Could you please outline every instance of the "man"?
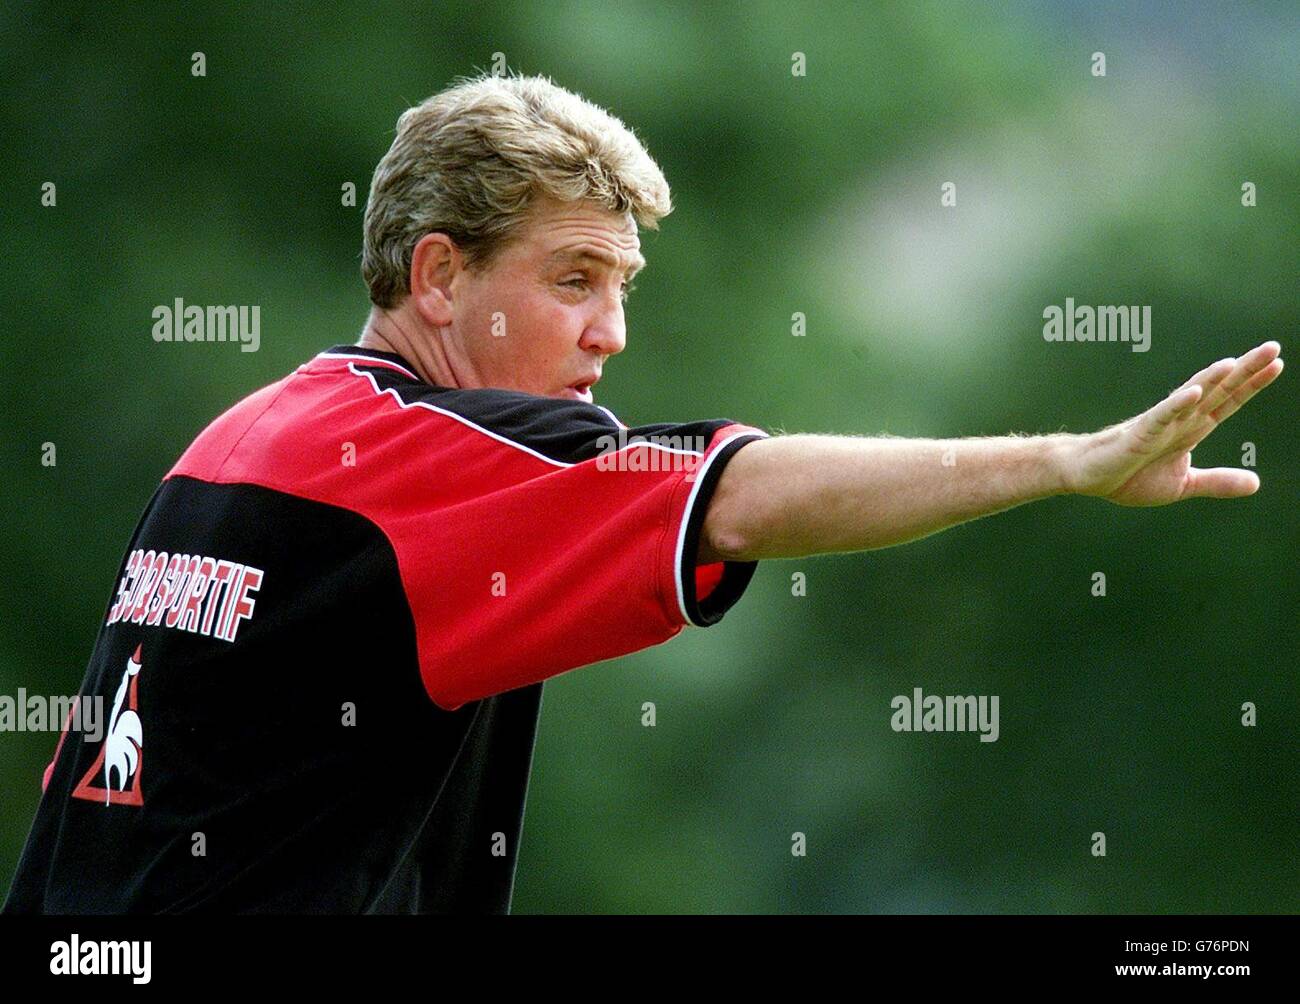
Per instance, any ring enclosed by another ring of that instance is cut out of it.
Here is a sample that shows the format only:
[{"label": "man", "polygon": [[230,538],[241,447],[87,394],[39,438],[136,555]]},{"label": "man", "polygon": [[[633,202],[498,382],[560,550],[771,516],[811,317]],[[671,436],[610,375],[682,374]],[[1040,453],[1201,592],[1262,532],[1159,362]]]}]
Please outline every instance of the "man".
[{"label": "man", "polygon": [[885,547],[1044,496],[1074,491],[1130,506],[1251,495],[1259,485],[1251,471],[1191,469],[1189,450],[1282,371],[1277,342],[1207,367],[1146,413],[1093,434],[944,441],[771,435],[728,419],[628,428],[592,398],[606,361],[625,347],[624,300],[642,260],[637,232],[671,211],[669,188],[656,164],[618,119],[542,79],[485,77],[463,82],[406,112],[372,182],[361,266],[373,306],[358,344],[331,348],[233,407],[200,434],[157,489],[127,549],[81,691],[112,704],[103,742],[61,737],[6,909],[11,912],[508,912],[543,680],[563,672],[664,642],[688,625],[711,626],[742,595],[759,559]]}]

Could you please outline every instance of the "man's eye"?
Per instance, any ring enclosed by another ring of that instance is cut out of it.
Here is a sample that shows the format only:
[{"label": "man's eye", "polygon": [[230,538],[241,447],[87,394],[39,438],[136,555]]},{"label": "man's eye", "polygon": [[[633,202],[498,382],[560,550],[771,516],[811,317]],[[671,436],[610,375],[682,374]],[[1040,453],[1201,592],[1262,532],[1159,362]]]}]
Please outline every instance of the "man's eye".
[{"label": "man's eye", "polygon": [[[560,283],[561,286],[570,286],[585,287],[589,284],[589,280],[584,277],[576,277],[576,278],[565,280]],[[637,288],[635,284],[623,282],[621,286],[621,299],[626,300],[630,294]]]}]

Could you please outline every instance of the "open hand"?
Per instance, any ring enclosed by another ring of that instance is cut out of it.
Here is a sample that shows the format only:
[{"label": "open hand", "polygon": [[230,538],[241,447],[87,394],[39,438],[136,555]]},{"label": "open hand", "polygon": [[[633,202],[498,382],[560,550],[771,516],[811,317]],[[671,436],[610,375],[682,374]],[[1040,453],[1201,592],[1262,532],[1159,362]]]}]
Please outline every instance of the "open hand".
[{"label": "open hand", "polygon": [[1079,439],[1070,480],[1074,491],[1129,506],[1158,506],[1193,497],[1233,498],[1251,495],[1260,487],[1257,475],[1251,471],[1231,468],[1198,469],[1191,466],[1191,450],[1247,401],[1274,380],[1283,371],[1280,343],[1269,340],[1237,359],[1225,358],[1203,369],[1159,403],[1138,416]]}]

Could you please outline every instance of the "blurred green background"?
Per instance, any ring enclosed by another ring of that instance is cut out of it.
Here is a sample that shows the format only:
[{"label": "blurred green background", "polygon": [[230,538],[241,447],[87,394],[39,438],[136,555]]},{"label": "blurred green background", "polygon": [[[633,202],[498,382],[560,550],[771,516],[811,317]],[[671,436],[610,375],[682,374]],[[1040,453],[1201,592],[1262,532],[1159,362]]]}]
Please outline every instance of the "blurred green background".
[{"label": "blurred green background", "polygon": [[[1091,430],[1143,410],[1204,365],[1274,337],[1290,350],[1297,321],[1297,16],[1294,4],[550,3],[240,6],[68,14],[51,5],[8,5],[0,16],[5,243],[3,380],[5,532],[0,540],[0,692],[76,693],[122,551],[154,486],[200,429],[227,406],[328,346],[356,340],[368,308],[358,269],[362,211],[371,173],[402,109],[500,57],[515,71],[540,73],[610,109],[642,137],[672,183],[676,211],[642,241],[649,264],[628,307],[629,347],[608,369],[597,399],[632,424],[723,416],[781,431],[940,436]],[[1198,466],[1240,465],[1244,442],[1256,444],[1262,490],[1251,499],[1133,510],[1070,497],[1029,505],[897,549],[762,564],[746,597],[718,626],[547,682],[515,895],[515,912],[1289,912],[1297,909],[1297,392],[1300,374],[1287,374],[1196,450]],[[57,736],[0,733],[0,889],[7,889]],[[261,350],[153,342],[151,308],[174,300],[261,305]],[[916,687],[933,694],[999,694],[1001,738],[892,732],[889,700]],[[1042,309],[1075,302],[1152,306],[1152,348],[1044,342]],[[657,727],[640,725],[642,701],[657,703]],[[1241,726],[1242,702],[1258,705],[1258,726]],[[1107,573],[1108,596],[1090,595],[1093,572]],[[939,206],[945,181],[957,184],[957,207]],[[1093,832],[1106,832],[1107,857],[1089,853]],[[45,441],[57,444],[57,468],[39,463]],[[40,206],[45,181],[57,184],[57,207]],[[1257,185],[1258,206],[1241,206],[1244,181]],[[806,833],[807,856],[791,856],[792,833]],[[195,51],[206,54],[207,77],[190,76]],[[1094,51],[1106,53],[1106,77],[1089,72]],[[357,185],[358,206],[340,204],[345,182]],[[806,314],[807,336],[791,336],[793,313]],[[793,573],[807,574],[807,596],[792,596]]]}]

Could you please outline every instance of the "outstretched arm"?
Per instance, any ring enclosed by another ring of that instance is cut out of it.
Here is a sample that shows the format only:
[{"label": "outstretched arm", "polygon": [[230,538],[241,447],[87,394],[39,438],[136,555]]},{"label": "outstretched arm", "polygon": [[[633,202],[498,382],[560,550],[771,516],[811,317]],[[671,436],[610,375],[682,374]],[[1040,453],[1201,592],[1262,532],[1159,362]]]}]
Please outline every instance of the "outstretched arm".
[{"label": "outstretched arm", "polygon": [[1270,340],[1237,359],[1223,359],[1202,370],[1152,408],[1128,420],[1090,434],[940,440],[799,435],[780,436],[748,444],[729,462],[718,483],[703,524],[699,561],[750,560],[880,548],[917,539],[954,525],[1050,495],[1072,493],[1093,496],[1131,507],[1161,505],[1194,497],[1231,498],[1254,494],[1260,483],[1254,472],[1228,468],[1202,470],[1191,467],[1190,450],[1281,372],[1280,344]]}]

